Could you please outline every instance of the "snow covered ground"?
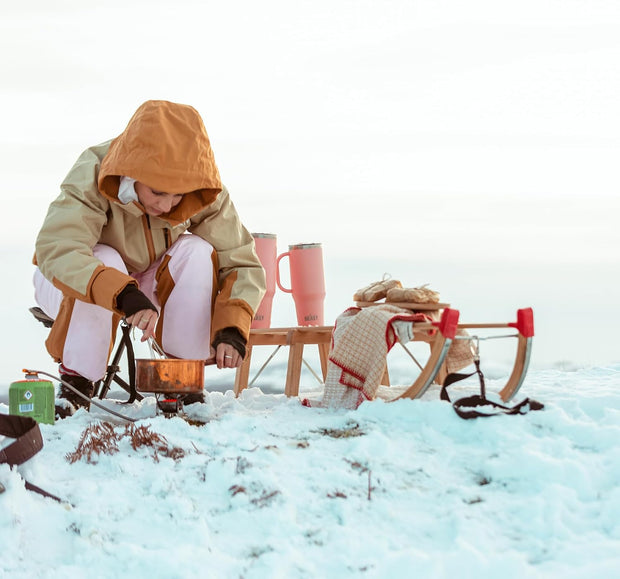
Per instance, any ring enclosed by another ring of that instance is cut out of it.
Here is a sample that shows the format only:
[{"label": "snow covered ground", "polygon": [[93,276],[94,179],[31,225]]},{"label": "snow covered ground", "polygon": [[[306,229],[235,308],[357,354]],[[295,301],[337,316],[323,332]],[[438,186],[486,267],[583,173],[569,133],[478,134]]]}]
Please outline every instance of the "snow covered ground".
[{"label": "snow covered ground", "polygon": [[[365,403],[356,411],[311,409],[283,396],[282,364],[267,368],[263,390],[253,387],[236,400],[229,388],[211,391],[205,404],[188,407],[189,416],[206,424],[196,427],[179,418],[155,417],[154,398],[121,409],[141,426],[165,438],[162,448],[132,447],[121,420],[111,417],[119,451],[70,462],[66,456],[76,450],[81,435],[90,424],[109,419],[103,411],[83,412],[55,425],[41,425],[45,446],[39,454],[15,471],[1,465],[0,523],[1,569],[10,577],[457,577],[618,577],[620,570],[620,366],[531,371],[516,400],[528,396],[545,403],[545,410],[522,415],[463,421],[433,388],[421,400]],[[26,490],[20,475],[71,503],[62,505]],[[496,390],[508,369],[493,368],[488,374],[489,387]],[[318,386],[305,378],[303,395],[319,397]],[[468,382],[455,390],[457,396],[475,386]],[[393,375],[403,381],[404,366]]]}]

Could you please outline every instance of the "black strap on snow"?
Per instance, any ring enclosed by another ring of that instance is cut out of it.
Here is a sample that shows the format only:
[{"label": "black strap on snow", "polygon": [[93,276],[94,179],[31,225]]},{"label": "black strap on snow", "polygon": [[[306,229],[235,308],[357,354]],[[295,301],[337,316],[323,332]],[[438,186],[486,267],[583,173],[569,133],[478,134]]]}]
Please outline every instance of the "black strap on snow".
[{"label": "black strap on snow", "polygon": [[[11,466],[19,465],[25,462],[31,458],[41,450],[43,446],[43,442],[38,423],[33,419],[29,417],[10,415],[0,415],[0,435],[16,439],[15,441],[5,448],[0,450],[0,464],[8,463]],[[26,481],[25,482],[26,489],[61,502],[61,499]]]},{"label": "black strap on snow", "polygon": [[[481,417],[488,417],[500,414],[524,414],[531,410],[540,410],[544,408],[543,404],[530,398],[526,398],[521,402],[512,407],[505,406],[487,399],[484,376],[480,368],[480,361],[476,359],[474,362],[476,368],[475,371],[467,374],[459,373],[453,373],[448,375],[445,379],[441,389],[440,396],[441,399],[451,403],[456,413],[463,419],[471,419]],[[470,377],[476,374],[478,375],[480,386],[480,395],[474,395],[462,398],[452,402],[448,394],[447,389],[451,384]],[[490,411],[479,411],[474,409],[478,407],[490,407]]]}]

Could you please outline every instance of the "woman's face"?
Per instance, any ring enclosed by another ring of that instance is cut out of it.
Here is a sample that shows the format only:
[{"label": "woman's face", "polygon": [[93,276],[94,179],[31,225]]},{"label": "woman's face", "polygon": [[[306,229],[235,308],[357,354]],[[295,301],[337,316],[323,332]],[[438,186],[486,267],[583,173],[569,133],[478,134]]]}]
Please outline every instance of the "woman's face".
[{"label": "woman's face", "polygon": [[135,181],[135,189],[139,200],[148,215],[155,216],[170,212],[182,199],[182,194],[173,195],[154,190],[142,183]]}]

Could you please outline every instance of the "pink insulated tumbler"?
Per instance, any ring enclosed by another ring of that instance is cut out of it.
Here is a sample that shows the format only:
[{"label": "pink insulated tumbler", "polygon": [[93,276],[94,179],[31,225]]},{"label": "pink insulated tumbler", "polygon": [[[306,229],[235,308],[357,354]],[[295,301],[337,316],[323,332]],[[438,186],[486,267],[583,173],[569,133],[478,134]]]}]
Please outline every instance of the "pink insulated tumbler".
[{"label": "pink insulated tumbler", "polygon": [[252,233],[255,243],[256,253],[265,271],[266,279],[266,292],[260,305],[255,314],[251,328],[255,329],[264,328],[269,328],[271,321],[272,304],[275,293],[276,279],[277,239],[276,234],[264,233]]},{"label": "pink insulated tumbler", "polygon": [[[289,251],[278,256],[277,260],[276,275],[277,286],[284,292],[291,293],[295,304],[298,326],[324,326],[324,299],[326,294],[325,289],[322,248],[320,243],[289,245]],[[291,289],[283,287],[280,280],[280,262],[284,257],[289,257]]]}]

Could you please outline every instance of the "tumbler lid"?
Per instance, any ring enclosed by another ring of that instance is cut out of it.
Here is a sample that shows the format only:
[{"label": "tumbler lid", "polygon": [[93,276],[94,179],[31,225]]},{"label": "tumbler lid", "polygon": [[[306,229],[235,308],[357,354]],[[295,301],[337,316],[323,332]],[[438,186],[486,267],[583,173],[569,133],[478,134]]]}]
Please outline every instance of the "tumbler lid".
[{"label": "tumbler lid", "polygon": [[322,244],[320,243],[301,243],[299,244],[289,245],[289,250],[298,249],[320,248]]},{"label": "tumbler lid", "polygon": [[251,233],[251,235],[255,238],[261,238],[276,239],[278,235],[271,233]]}]

